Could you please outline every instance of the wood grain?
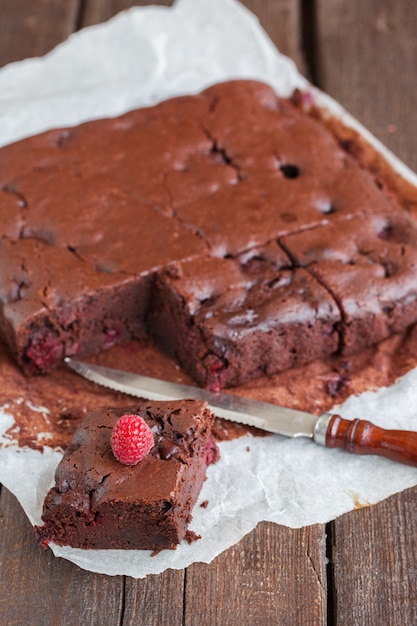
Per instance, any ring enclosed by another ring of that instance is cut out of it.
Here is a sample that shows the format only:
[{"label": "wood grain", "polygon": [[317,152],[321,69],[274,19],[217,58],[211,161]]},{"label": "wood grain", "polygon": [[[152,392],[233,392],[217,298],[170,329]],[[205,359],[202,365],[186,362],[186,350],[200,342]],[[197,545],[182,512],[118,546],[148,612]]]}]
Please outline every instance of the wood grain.
[{"label": "wood grain", "polygon": [[417,598],[415,584],[417,577],[417,535],[415,529],[415,522],[417,502],[417,490],[411,489],[369,508],[363,508],[348,514],[335,521],[332,540],[333,546],[333,567],[335,580],[337,615],[337,624],[345,626],[357,626],[361,624],[374,624],[380,626],[400,626],[417,624]]},{"label": "wood grain", "polygon": [[417,169],[417,153],[412,135],[417,119],[417,81],[416,77],[417,61],[417,12],[415,0],[402,0],[396,3],[389,0],[316,0],[317,12],[316,18],[317,28],[317,65],[320,85],[344,105],[357,118],[413,169]]},{"label": "wood grain", "polygon": [[194,564],[187,569],[185,600],[185,626],[195,626],[197,614],[201,623],[208,626],[228,624],[246,626],[291,625],[300,624],[304,626],[326,624],[326,604],[325,535],[323,526],[317,525],[297,530],[263,522],[238,544],[220,555],[211,565]]},{"label": "wood grain", "polygon": [[186,575],[186,590],[184,595],[184,572],[169,570],[158,576],[151,576],[141,580],[119,577],[110,577],[87,572],[64,560],[55,558],[49,550],[43,551],[35,544],[31,527],[15,497],[3,487],[0,502],[0,552],[2,563],[0,570],[0,623],[12,626],[29,623],[66,625],[81,624],[145,624],[149,626],[182,624],[184,610],[185,624],[194,626],[197,615],[208,626],[219,624],[265,625],[274,623],[285,624],[326,624],[326,597],[325,542],[324,527],[317,525],[298,530],[293,530],[270,523],[262,523],[239,544],[224,552],[211,565],[195,564],[188,568]]},{"label": "wood grain", "polygon": [[183,607],[185,570],[167,570],[161,574],[149,576],[144,579],[137,580],[130,578],[125,579],[125,598],[122,626],[136,626],[140,624],[148,626],[159,626],[163,625],[182,626],[183,622]]},{"label": "wood grain", "polygon": [[76,29],[80,0],[1,0],[0,7],[0,66],[29,57],[39,56],[46,53],[69,36]]},{"label": "wood grain", "polygon": [[[316,52],[319,84],[357,117],[380,139],[413,167],[417,167],[417,157],[412,129],[417,125],[417,94],[415,78],[417,63],[417,44],[415,36],[417,21],[415,3],[409,0],[393,3],[388,0],[352,2],[348,0],[316,0],[317,45]],[[417,597],[412,582],[416,575],[416,542],[414,520],[417,490],[412,489],[372,507],[361,509],[338,519],[332,525],[332,569],[334,577],[333,600],[335,623],[345,626],[364,624],[398,626],[417,623]]]},{"label": "wood grain", "polygon": [[84,571],[68,561],[54,557],[50,550],[42,550],[35,543],[31,526],[14,496],[3,487],[0,499],[0,624],[12,626],[53,624],[59,626],[86,624],[90,626],[144,624],[151,626],[182,624],[184,571],[167,571],[158,576],[150,576],[145,579],[137,580],[120,576],[112,577]]},{"label": "wood grain", "polygon": [[95,574],[82,570],[70,562],[54,557],[50,550],[42,550],[36,545],[31,526],[16,499],[3,486],[0,499],[0,557],[1,561],[0,574],[0,623],[9,626],[20,626],[30,624],[42,625],[73,626],[77,624],[99,625],[104,624],[118,624],[121,616],[124,599],[123,577],[111,577]]},{"label": "wood grain", "polygon": [[417,432],[386,429],[381,428],[366,420],[355,419],[349,420],[335,414],[331,418],[328,424],[326,434],[326,446],[330,448],[341,448],[350,453],[361,454],[379,455],[397,462],[417,467]]}]

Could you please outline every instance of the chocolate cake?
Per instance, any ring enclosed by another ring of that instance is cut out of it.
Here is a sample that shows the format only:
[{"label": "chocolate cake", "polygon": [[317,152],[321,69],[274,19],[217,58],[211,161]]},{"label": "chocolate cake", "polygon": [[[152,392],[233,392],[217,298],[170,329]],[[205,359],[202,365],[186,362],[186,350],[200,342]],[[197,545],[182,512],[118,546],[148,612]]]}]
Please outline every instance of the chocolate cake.
[{"label": "chocolate cake", "polygon": [[[167,402],[152,402],[143,400],[134,406],[116,409],[102,408],[92,412],[82,421],[56,470],[55,483],[45,499],[42,518],[44,525],[35,528],[36,540],[45,547],[51,540],[60,545],[83,548],[106,549],[143,549],[156,551],[175,548],[187,535],[187,527],[192,517],[191,512],[205,479],[207,466],[218,459],[218,450],[211,435],[214,417],[204,403],[190,400]],[[145,458],[135,465],[124,465],[114,458],[110,442],[112,430],[117,420],[126,413],[141,415],[154,434],[154,446]],[[188,536],[192,540],[192,532]]]},{"label": "chocolate cake", "polygon": [[150,315],[148,321],[151,332],[172,356],[179,360],[182,365],[197,381],[215,390],[228,386],[235,386],[255,376],[284,370],[334,353],[339,345],[338,325],[341,313],[326,289],[304,268],[291,268],[289,260],[275,241],[267,246],[256,248],[233,259],[215,258],[185,262],[175,271],[166,270],[158,275],[154,289]]},{"label": "chocolate cake", "polygon": [[417,321],[417,284],[416,280],[417,262],[417,225],[407,214],[393,209],[389,212],[379,212],[347,220],[342,229],[330,224],[282,238],[282,243],[297,264],[305,267],[324,284],[340,307],[342,318],[341,331],[342,335],[341,352],[348,355],[404,329]]},{"label": "chocolate cake", "polygon": [[[174,99],[112,119],[89,122],[72,129],[53,130],[0,149],[0,215],[3,223],[0,244],[0,333],[19,364],[26,373],[48,372],[67,355],[89,355],[125,340],[153,335],[167,352],[175,356],[199,382],[214,388],[239,384],[261,373],[272,373],[335,353],[349,354],[404,329],[416,321],[415,222],[321,122],[300,111],[296,103],[278,98],[271,88],[259,82],[241,80],[214,85],[199,95]],[[310,252],[316,246],[326,251],[315,255]]]}]

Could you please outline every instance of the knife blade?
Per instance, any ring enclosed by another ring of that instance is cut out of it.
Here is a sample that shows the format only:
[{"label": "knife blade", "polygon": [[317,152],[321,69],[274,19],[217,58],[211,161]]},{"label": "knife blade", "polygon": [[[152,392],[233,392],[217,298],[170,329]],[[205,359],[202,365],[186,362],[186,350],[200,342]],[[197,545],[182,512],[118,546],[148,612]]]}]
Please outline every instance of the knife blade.
[{"label": "knife blade", "polygon": [[349,420],[333,413],[324,413],[318,416],[309,413],[227,393],[213,392],[198,387],[172,382],[88,363],[66,357],[65,362],[75,372],[94,383],[130,395],[155,400],[175,400],[188,398],[207,402],[209,406],[217,416],[291,438],[306,437],[311,439],[317,444],[331,448],[341,448],[351,453],[379,455],[404,464],[417,466],[417,432],[409,431],[383,429],[366,420],[359,419]]}]

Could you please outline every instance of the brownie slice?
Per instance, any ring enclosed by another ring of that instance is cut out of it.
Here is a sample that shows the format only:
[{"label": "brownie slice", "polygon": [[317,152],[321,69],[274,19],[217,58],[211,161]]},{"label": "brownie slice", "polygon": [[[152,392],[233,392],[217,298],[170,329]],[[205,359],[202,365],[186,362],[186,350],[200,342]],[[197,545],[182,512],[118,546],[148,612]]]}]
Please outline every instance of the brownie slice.
[{"label": "brownie slice", "polygon": [[149,296],[149,282],[146,276],[133,276],[119,272],[108,274],[98,272],[67,249],[49,246],[42,242],[30,239],[13,241],[0,240],[0,286],[2,293],[0,304],[0,334],[7,342],[21,368],[28,373],[39,373],[47,371],[66,355],[83,355],[96,352],[133,337],[143,341],[146,336],[144,321],[145,312]]},{"label": "brownie slice", "polygon": [[340,316],[336,303],[322,285],[304,269],[291,269],[288,258],[275,241],[268,245],[253,249],[235,259],[209,258],[183,264],[158,273],[152,292],[151,309],[148,319],[149,328],[165,351],[174,356],[197,381],[215,390],[228,386],[238,385],[261,373],[271,374],[331,354],[337,350],[339,341],[337,326]]},{"label": "brownie slice", "polygon": [[[77,430],[55,473],[55,484],[45,498],[42,519],[45,525],[35,528],[36,541],[45,546],[51,541],[61,545],[83,548],[106,549],[142,549],[158,551],[166,548],[173,549],[186,537],[188,525],[192,518],[191,512],[205,479],[207,466],[218,459],[218,449],[210,434],[214,418],[205,403],[191,400],[160,402],[141,400],[137,405],[123,409],[101,408],[87,416]],[[135,466],[126,466],[117,461],[111,450],[110,439],[113,427],[120,416],[127,413],[141,415],[154,433],[154,446],[146,457]]]},{"label": "brownie slice", "polygon": [[417,321],[417,225],[406,213],[393,209],[389,212],[378,212],[346,221],[343,225],[330,224],[282,238],[282,244],[297,264],[305,267],[323,283],[339,304],[342,317],[342,352],[346,354],[354,353],[362,348],[385,339],[392,334],[403,330]]},{"label": "brownie slice", "polygon": [[139,249],[136,231],[132,230],[117,237],[117,221],[109,221],[100,229],[108,235],[77,248],[51,245],[41,239],[27,238],[14,240],[0,239],[0,335],[8,344],[15,359],[26,373],[43,373],[49,371],[66,356],[94,354],[115,344],[133,338],[143,341],[147,336],[144,320],[149,300],[149,279],[154,270],[175,259],[192,258],[206,249],[200,240],[191,234],[177,229],[165,216],[153,214],[149,208],[136,217],[136,224],[141,227],[143,238]]}]

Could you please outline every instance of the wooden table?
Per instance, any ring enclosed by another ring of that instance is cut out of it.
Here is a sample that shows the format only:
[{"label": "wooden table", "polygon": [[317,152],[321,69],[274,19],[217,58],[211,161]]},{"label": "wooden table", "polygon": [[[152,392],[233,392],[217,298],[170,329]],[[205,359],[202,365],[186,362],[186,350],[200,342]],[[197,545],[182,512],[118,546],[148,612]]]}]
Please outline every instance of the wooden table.
[{"label": "wooden table", "polygon": [[[29,524],[15,498],[3,487],[0,500],[0,625],[16,625],[79,624],[214,625],[290,625],[325,624],[387,626],[417,624],[417,544],[416,521],[417,487],[395,496],[375,506],[359,509],[328,524],[293,530],[266,522],[208,565],[195,563],[184,571],[170,571],[141,580],[92,574],[37,548]],[[281,51],[291,56],[311,79],[336,98],[409,165],[417,171],[416,129],[417,125],[417,10],[415,0],[245,0],[245,4],[255,13]],[[105,20],[121,10],[135,4],[152,4],[125,0],[0,0],[0,65],[31,56],[42,55],[74,31]]]}]

